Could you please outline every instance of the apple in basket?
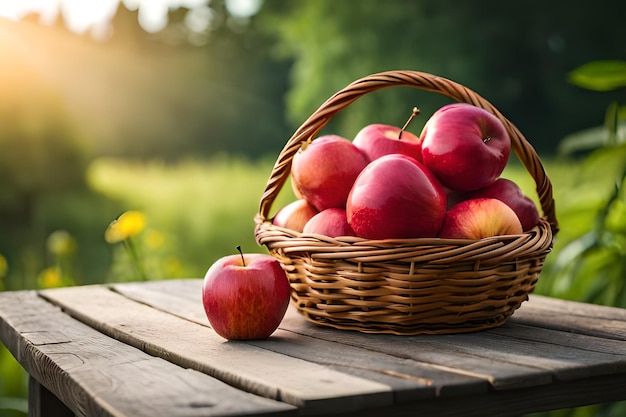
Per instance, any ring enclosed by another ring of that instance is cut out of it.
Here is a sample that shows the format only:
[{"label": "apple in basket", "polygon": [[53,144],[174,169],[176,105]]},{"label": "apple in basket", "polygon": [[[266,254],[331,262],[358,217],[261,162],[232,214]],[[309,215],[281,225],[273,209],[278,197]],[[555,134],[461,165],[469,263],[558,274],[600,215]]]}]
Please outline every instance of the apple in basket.
[{"label": "apple in basket", "polygon": [[424,164],[437,176],[444,186],[453,190],[468,191],[480,189],[492,184],[499,177],[508,161],[511,147],[510,137],[501,121],[491,113],[481,108],[465,103],[454,103],[442,107],[433,114],[426,123],[420,136],[422,143],[422,159]]},{"label": "apple in basket", "polygon": [[243,254],[240,247],[236,247],[240,253],[222,257],[210,266],[203,281],[202,298],[204,309],[209,322],[216,333],[226,339],[235,340],[266,339],[277,329],[285,314],[290,300],[290,285],[286,274],[276,259],[270,255],[261,253]]},{"label": "apple in basket", "polygon": [[405,155],[391,154],[379,158],[371,162],[361,173],[356,180],[347,200],[347,214],[348,222],[359,237],[371,239],[435,237],[441,228],[446,211],[446,196],[444,188],[433,174],[418,161]]},{"label": "apple in basket", "polygon": [[273,219],[272,223],[277,226],[287,228],[298,232],[302,232],[305,224],[315,215],[319,212],[316,209],[304,199],[297,199],[279,209]]},{"label": "apple in basket", "polygon": [[347,221],[346,209],[336,208],[328,208],[314,215],[305,225],[303,229],[303,233],[319,234],[334,238],[342,236],[356,236],[354,231]]},{"label": "apple in basket", "polygon": [[477,198],[495,198],[505,203],[512,208],[520,220],[523,230],[526,231],[531,229],[538,224],[540,216],[538,209],[534,202],[528,197],[514,181],[504,178],[499,178],[491,185],[476,191],[468,193],[464,196],[464,199]]},{"label": "apple in basket", "polygon": [[506,235],[519,234],[523,232],[521,223],[514,211],[508,205],[497,199],[493,198],[476,198],[462,201],[456,204],[448,210],[444,220],[443,225],[439,234],[440,238],[465,239],[481,239],[501,235]]},{"label": "apple in basket", "polygon": [[369,161],[363,152],[347,139],[336,135],[326,135],[309,142],[305,142],[293,157],[291,170],[292,184],[298,195],[305,199],[319,211],[332,207],[345,208],[346,200],[356,178]]},{"label": "apple in basket", "polygon": [[371,124],[364,127],[357,133],[353,140],[354,145],[361,149],[366,154],[370,161],[372,161],[384,155],[397,153],[407,155],[412,157],[419,161],[422,159],[422,148],[420,138],[414,134],[405,130],[411,121],[420,111],[415,107],[411,116],[402,128],[391,125],[383,124]]}]

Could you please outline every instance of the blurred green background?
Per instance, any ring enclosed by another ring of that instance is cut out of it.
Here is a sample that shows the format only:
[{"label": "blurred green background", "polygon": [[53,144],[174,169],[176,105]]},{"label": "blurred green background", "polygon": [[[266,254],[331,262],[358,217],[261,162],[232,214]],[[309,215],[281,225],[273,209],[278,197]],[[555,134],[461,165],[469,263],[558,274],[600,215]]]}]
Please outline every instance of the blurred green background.
[{"label": "blurred green background", "polygon": [[[265,250],[254,243],[253,220],[273,163],[292,132],[328,97],[352,81],[374,72],[396,69],[420,70],[450,78],[480,93],[514,122],[536,149],[553,184],[560,230],[536,291],[558,297],[626,307],[626,198],[623,187],[626,168],[625,126],[626,32],[623,28],[626,3],[618,0],[578,1],[481,2],[385,0],[180,0],[176,1],[106,0],[86,2],[46,1],[0,2],[0,219],[0,291],[131,280],[201,277],[212,262],[241,246],[249,252]],[[403,124],[415,105],[423,112],[409,129],[418,134],[430,113],[449,101],[441,96],[409,88],[393,88],[366,95],[332,119],[325,129],[351,139],[362,126],[371,123]],[[26,411],[26,375],[3,347],[0,351],[0,416],[22,416]],[[140,265],[130,257],[127,245],[104,239],[110,223],[129,210],[140,215],[142,224],[132,237]],[[551,415],[616,416],[626,414],[624,403],[560,411]],[[533,180],[513,157],[505,174],[519,183],[535,199]],[[275,209],[294,197],[286,190],[275,203]]]}]

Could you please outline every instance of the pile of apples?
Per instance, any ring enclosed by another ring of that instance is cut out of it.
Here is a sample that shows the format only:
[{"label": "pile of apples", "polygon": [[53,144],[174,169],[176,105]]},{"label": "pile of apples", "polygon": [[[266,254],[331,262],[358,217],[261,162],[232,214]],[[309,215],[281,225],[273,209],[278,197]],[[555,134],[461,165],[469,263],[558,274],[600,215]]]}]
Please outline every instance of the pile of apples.
[{"label": "pile of apples", "polygon": [[427,121],[419,137],[404,129],[419,110],[414,109],[412,116],[403,128],[382,124],[372,124],[365,127],[352,140],[336,135],[325,135],[303,144],[292,159],[291,182],[297,200],[281,208],[273,218],[273,224],[300,232],[325,235],[330,237],[353,236],[374,240],[431,237],[462,239],[480,239],[492,236],[518,234],[533,228],[539,221],[539,212],[534,202],[511,180],[501,177],[510,155],[511,140],[502,122],[487,110],[464,103],[455,103],[441,107]]}]

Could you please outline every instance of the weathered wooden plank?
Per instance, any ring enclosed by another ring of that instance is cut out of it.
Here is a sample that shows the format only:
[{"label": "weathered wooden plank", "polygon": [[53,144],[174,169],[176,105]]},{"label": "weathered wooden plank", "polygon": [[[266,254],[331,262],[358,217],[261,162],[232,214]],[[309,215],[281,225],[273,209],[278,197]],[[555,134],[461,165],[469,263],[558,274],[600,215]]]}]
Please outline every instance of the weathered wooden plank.
[{"label": "weathered wooden plank", "polygon": [[525,364],[518,364],[502,358],[494,358],[490,356],[490,347],[483,345],[482,349],[469,349],[461,344],[454,345],[451,341],[456,335],[452,335],[448,337],[441,335],[433,336],[425,335],[419,336],[363,335],[359,333],[350,331],[341,331],[313,325],[302,321],[301,317],[293,316],[286,316],[281,326],[293,332],[315,338],[326,340],[335,340],[342,344],[367,348],[371,351],[408,359],[421,363],[428,364],[439,369],[486,380],[493,389],[510,389],[538,385],[549,384],[553,379],[552,374],[549,370],[535,366],[531,363]]},{"label": "weathered wooden plank", "polygon": [[371,409],[359,414],[346,414],[341,417],[373,417],[426,416],[449,417],[482,417],[487,416],[510,417],[517,417],[531,413],[626,400],[626,374],[616,374],[587,379],[562,382],[558,381],[546,388],[542,386],[508,390],[493,391],[487,394],[465,397],[456,401],[437,398],[424,400],[414,404],[403,404],[392,409],[388,408]]},{"label": "weathered wooden plank", "polygon": [[[572,379],[618,372],[626,366],[626,344],[592,336],[580,335],[575,337],[564,331],[559,331],[530,326],[521,326],[513,322],[492,330],[468,334],[408,337],[399,337],[380,335],[366,339],[370,349],[433,364],[452,367],[469,375],[481,375],[490,380],[496,389],[505,389],[540,384],[542,379],[548,373],[556,379]],[[307,326],[298,321],[286,318],[282,326],[299,333],[322,338],[328,337],[325,330]],[[359,345],[364,342],[361,337],[350,332],[339,333],[333,332],[331,336],[345,344]]]},{"label": "weathered wooden plank", "polygon": [[442,338],[442,342],[446,343],[452,348],[474,355],[486,355],[495,360],[501,360],[522,365],[532,363],[533,366],[548,370],[554,375],[556,379],[567,380],[585,378],[592,376],[612,374],[626,369],[626,343],[616,343],[595,337],[578,335],[578,338],[564,332],[528,326],[522,326],[508,323],[503,326],[477,334],[467,334]]},{"label": "weathered wooden plank", "polygon": [[528,304],[534,309],[538,309],[549,310],[569,315],[598,318],[604,318],[612,320],[617,320],[626,322],[626,309],[607,306],[581,302],[549,297],[536,294],[530,294],[528,302],[522,305]]},{"label": "weathered wooden plank", "polygon": [[[441,336],[422,336],[414,337],[383,335],[364,335],[356,332],[342,331],[316,326],[307,322],[291,308],[281,324],[280,329],[314,340],[323,340],[341,345],[342,350],[350,346],[390,357],[401,358],[410,362],[419,370],[430,369],[429,378],[433,378],[433,383],[445,394],[446,389],[452,390],[451,394],[462,388],[449,380],[451,374],[487,381],[494,389],[506,389],[550,383],[553,377],[551,370],[527,363],[501,358],[495,359],[490,356],[490,347],[485,345],[470,350],[465,346],[451,346],[449,340]],[[202,310],[200,298],[201,280],[182,280],[153,282],[146,286],[142,284],[126,284],[116,285],[116,290],[141,301],[190,319],[206,323],[206,318],[202,318],[195,313]],[[179,306],[177,300],[179,296],[186,299],[185,306]],[[411,368],[405,368],[404,374],[411,375]],[[435,372],[444,379],[436,382]],[[303,353],[289,352],[290,355],[298,356]],[[168,294],[177,294],[168,298]],[[315,360],[324,360],[318,356]],[[468,390],[477,388],[468,386]]]},{"label": "weathered wooden plank", "polygon": [[[486,369],[507,368],[511,379],[498,379],[507,383],[495,388],[517,388],[512,390],[478,391],[466,396],[460,390],[457,402],[446,396],[429,398],[408,396],[399,403],[371,403],[374,407],[336,408],[333,412],[352,411],[352,415],[390,415],[413,414],[449,416],[512,415],[599,402],[626,399],[626,377],[623,372],[624,343],[619,333],[623,320],[623,310],[556,302],[533,295],[530,301],[522,305],[520,317],[513,317],[505,326],[475,334],[408,338],[339,331],[311,325],[291,309],[275,336],[265,341],[239,343],[218,341],[235,349],[243,345],[265,351],[283,352],[287,356],[303,356],[304,362],[317,361],[342,374],[363,375],[359,380],[373,378],[375,373],[396,391],[396,400],[406,392],[418,393],[421,384],[428,385],[425,371],[467,374],[480,378],[495,377]],[[98,315],[113,314],[117,337],[134,341],[148,352],[177,360],[177,353],[168,348],[158,349],[158,341],[144,337],[141,314],[159,309],[164,311],[146,318],[150,322],[175,314],[184,320],[159,322],[157,328],[165,334],[158,335],[164,340],[188,334],[169,331],[170,327],[186,323],[205,330],[208,325],[200,303],[201,280],[180,280],[116,285],[117,297],[135,306],[134,298],[144,304],[143,309],[117,311],[121,305],[97,306]],[[42,346],[65,346],[68,342],[67,335],[61,331],[43,335],[36,331],[28,335],[35,342],[41,337]],[[98,294],[81,292],[74,297],[85,297],[78,304],[117,302],[118,298],[88,298]],[[331,401],[326,404],[311,402],[314,406],[300,411],[313,414],[327,411],[339,403]],[[541,358],[536,365],[520,367],[523,378],[517,382],[514,378],[516,367],[536,357]],[[222,361],[217,341],[210,341],[211,361]],[[557,377],[548,386],[542,385],[543,366]],[[61,354],[65,366],[82,367],[73,355]],[[358,370],[371,354],[382,362]],[[207,343],[203,335],[192,340],[196,344]],[[334,345],[345,357],[339,358],[332,353]],[[618,329],[618,335],[611,337],[609,329]],[[81,318],[88,322],[94,318],[88,314]],[[586,367],[582,358],[592,359]],[[0,318],[4,305],[0,297]],[[406,381],[406,385],[398,384],[397,379]],[[49,291],[66,293],[69,289]],[[540,385],[531,387],[533,379]],[[417,365],[419,372],[410,373]],[[600,331],[594,330],[592,326],[600,326]],[[227,355],[226,361],[235,361]],[[567,316],[577,317],[568,321]]]},{"label": "weathered wooden plank", "polygon": [[202,279],[181,279],[179,280],[170,280],[139,282],[134,282],[115,284],[111,286],[112,290],[138,302],[144,303],[155,308],[197,323],[203,325],[208,325],[208,320],[201,305],[202,294],[201,296],[202,283]]},{"label": "weathered wooden plank", "polygon": [[284,355],[243,342],[227,342],[207,327],[175,316],[136,302],[100,286],[85,286],[51,290],[40,292],[43,296],[86,324],[110,336],[137,347],[152,355],[164,358],[181,366],[198,370],[250,392],[270,398],[280,400],[303,408],[306,414],[331,409],[337,412],[344,412],[391,404],[394,400],[390,386],[333,370],[328,367]]},{"label": "weathered wooden plank", "polygon": [[517,310],[511,318],[510,322],[543,327],[577,333],[609,339],[626,340],[626,309],[610,307],[550,298],[538,295],[531,295],[529,301],[523,304],[521,308]]},{"label": "weathered wooden plank", "polygon": [[113,339],[72,318],[31,291],[0,293],[0,338],[31,376],[57,395],[73,412],[80,416],[108,417],[133,416],[215,416],[256,414],[260,411],[265,414],[296,413],[293,406],[245,393],[200,372],[182,368]]},{"label": "weathered wooden plank", "polygon": [[[379,335],[368,339],[369,348],[389,353],[393,350],[399,355],[442,365],[453,366],[472,375],[478,370],[496,370],[488,372],[495,389],[516,388],[537,383],[531,379],[534,371],[520,370],[521,381],[513,375],[502,373],[507,368],[504,364],[536,368],[547,371],[557,379],[566,380],[620,372],[626,368],[626,345],[623,341],[594,336],[600,332],[586,331],[575,334],[560,329],[542,328],[549,319],[535,321],[534,326],[523,325],[511,320],[503,326],[483,332],[453,335],[402,337]],[[575,303],[574,307],[580,316],[582,312],[611,322],[610,330],[615,329],[616,318],[624,317],[624,310]],[[309,326],[289,316],[281,326],[304,334],[321,336],[327,331]],[[550,298],[537,296],[535,302],[522,308],[532,311],[539,307],[543,311],[551,306]],[[344,343],[359,344],[360,336],[346,332],[331,335]],[[564,312],[569,306],[568,302],[556,301],[556,308]],[[597,330],[601,323],[597,321],[589,326]],[[577,327],[583,329],[584,321],[579,318]],[[405,352],[400,346],[405,345]],[[463,358],[459,363],[457,358]],[[540,371],[539,377],[544,374]]]},{"label": "weathered wooden plank", "polygon": [[[523,317],[534,316],[533,326],[525,325],[529,320],[511,320],[502,327],[474,334],[404,337],[369,335],[365,338],[350,332],[337,332],[330,329],[314,328],[291,310],[281,325],[282,329],[304,335],[313,340],[323,339],[363,347],[366,340],[368,350],[380,346],[383,353],[393,354],[405,358],[410,357],[436,366],[455,367],[454,371],[489,379],[496,388],[503,389],[548,382],[547,373],[561,380],[582,378],[619,372],[626,367],[626,346],[621,340],[609,339],[599,336],[612,331],[626,314],[624,310],[564,301],[533,295],[531,301],[522,305],[521,311],[531,311]],[[121,286],[120,291],[128,291],[129,295],[168,310],[177,310],[176,314],[200,321],[207,321],[204,317],[182,310],[171,294],[186,299],[185,308],[189,309],[194,303],[199,302],[201,280],[185,280],[177,282],[162,282],[151,284],[148,288],[136,284],[131,288]],[[566,322],[555,326],[562,318],[545,319],[545,311],[555,311],[565,317],[576,314],[575,323]],[[579,329],[579,334],[561,330],[570,328],[569,324]],[[607,324],[611,323],[604,333],[597,330]],[[593,322],[585,321],[587,315],[592,318]],[[315,360],[324,361],[318,354]],[[400,349],[398,345],[405,345],[405,350]],[[197,306],[193,311],[201,310]],[[538,319],[543,314],[543,320]]]},{"label": "weathered wooden plank", "polygon": [[[323,364],[337,370],[370,379],[375,379],[392,387],[397,401],[408,401],[435,396],[451,396],[484,392],[489,388],[487,380],[452,372],[404,358],[377,353],[374,359],[371,349],[340,344],[335,341],[319,339],[297,334],[288,330],[278,329],[270,339],[263,341],[247,342],[258,346],[294,357]],[[128,297],[162,310],[204,325],[209,325],[201,306],[198,295],[200,288],[197,281],[183,281],[176,282],[170,281],[151,282],[147,285],[140,283],[115,284],[114,290]],[[288,316],[296,320],[304,320],[291,306]]]},{"label": "weathered wooden plank", "polygon": [[553,329],[549,326],[545,327],[539,327],[528,324],[522,324],[518,322],[511,322],[501,327],[489,330],[485,333],[496,335],[494,337],[514,338],[526,341],[537,347],[543,346],[534,342],[536,342],[554,345],[554,349],[560,349],[564,347],[575,351],[585,351],[580,353],[585,357],[586,352],[597,357],[602,361],[603,357],[617,365],[622,363],[626,358],[626,341],[611,338],[607,338],[575,332]]}]

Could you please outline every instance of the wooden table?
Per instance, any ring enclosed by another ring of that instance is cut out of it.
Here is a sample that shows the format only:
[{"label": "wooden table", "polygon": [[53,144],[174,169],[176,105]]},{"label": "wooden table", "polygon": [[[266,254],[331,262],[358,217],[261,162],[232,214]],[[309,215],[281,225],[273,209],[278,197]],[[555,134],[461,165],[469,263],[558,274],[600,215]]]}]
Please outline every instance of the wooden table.
[{"label": "wooden table", "polygon": [[320,327],[309,323],[290,307],[281,327],[268,340],[249,342],[226,342],[209,328],[201,303],[201,279],[73,287],[40,291],[0,292],[0,338],[30,375],[29,415],[133,416],[294,415],[341,415],[502,416],[626,399],[626,310],[565,301],[532,295],[505,325],[495,329],[472,334],[414,337],[364,334]]}]

